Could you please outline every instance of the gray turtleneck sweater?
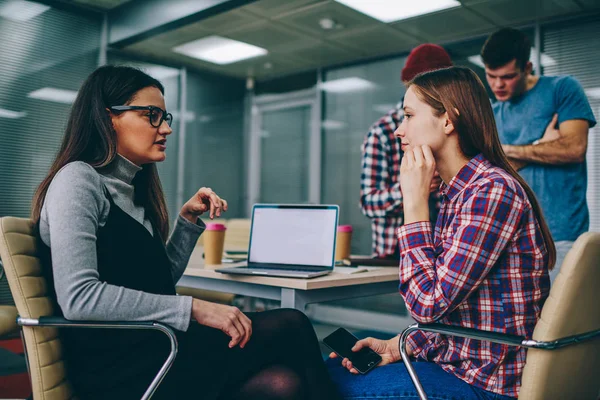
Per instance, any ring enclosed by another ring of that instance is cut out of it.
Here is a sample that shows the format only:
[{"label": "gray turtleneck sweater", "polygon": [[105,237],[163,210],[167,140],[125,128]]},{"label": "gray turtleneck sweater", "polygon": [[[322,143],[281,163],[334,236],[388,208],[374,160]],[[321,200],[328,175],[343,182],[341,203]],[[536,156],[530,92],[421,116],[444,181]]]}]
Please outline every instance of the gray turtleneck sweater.
[{"label": "gray turtleneck sweater", "polygon": [[[98,229],[106,223],[110,208],[110,204],[103,187],[108,189],[115,204],[141,224],[152,234],[151,222],[144,216],[144,208],[134,204],[134,188],[131,181],[141,168],[118,155],[108,168],[98,171],[85,162],[72,162],[63,167],[52,180],[45,199],[40,218],[40,232],[43,242],[51,248],[54,279],[58,302],[66,318],[74,320],[135,321],[158,321],[183,331],[187,330],[191,319],[192,298],[188,296],[157,295],[108,284],[98,279],[96,241]],[[171,263],[171,269],[175,283],[182,276],[195,245],[205,226],[200,219],[196,226],[179,215],[166,246],[167,255]]]}]

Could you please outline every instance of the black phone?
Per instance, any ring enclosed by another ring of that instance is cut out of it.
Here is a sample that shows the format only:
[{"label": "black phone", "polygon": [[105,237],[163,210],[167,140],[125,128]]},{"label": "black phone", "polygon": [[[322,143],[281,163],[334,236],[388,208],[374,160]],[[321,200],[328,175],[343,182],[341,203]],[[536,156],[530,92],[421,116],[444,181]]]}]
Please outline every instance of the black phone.
[{"label": "black phone", "polygon": [[339,328],[327,337],[323,339],[323,343],[341,357],[349,359],[353,365],[361,374],[365,374],[378,365],[382,360],[381,356],[369,348],[363,348],[357,352],[353,352],[352,349],[358,340],[358,338],[344,328]]}]

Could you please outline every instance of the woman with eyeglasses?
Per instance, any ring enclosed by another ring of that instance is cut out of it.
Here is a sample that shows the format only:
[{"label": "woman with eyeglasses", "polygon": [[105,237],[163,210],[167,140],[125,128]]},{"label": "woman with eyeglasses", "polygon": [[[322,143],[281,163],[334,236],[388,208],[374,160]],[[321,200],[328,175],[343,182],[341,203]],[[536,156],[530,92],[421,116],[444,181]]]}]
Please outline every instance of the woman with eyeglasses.
[{"label": "woman with eyeglasses", "polygon": [[[212,219],[228,209],[227,202],[209,188],[201,188],[181,209],[170,235],[167,209],[155,163],[164,161],[172,117],[166,110],[161,82],[136,69],[120,66],[104,66],[93,72],[83,84],[74,103],[60,151],[47,176],[38,189],[33,204],[32,217],[38,228],[42,246],[49,256],[44,265],[60,311],[67,319],[101,321],[158,321],[177,329],[179,351],[174,364],[153,398],[166,399],[336,399],[337,394],[322,360],[317,339],[309,320],[297,310],[277,310],[245,315],[237,308],[176,295],[175,284],[183,274],[195,244],[206,225],[198,218],[205,213]],[[170,345],[163,333],[152,331],[99,330],[65,330],[61,331],[68,375],[78,397],[84,399],[139,399],[168,355]]]},{"label": "woman with eyeglasses", "polygon": [[[411,317],[421,323],[438,323],[526,337],[531,337],[550,289],[549,270],[555,262],[556,252],[549,230],[533,192],[510,164],[501,147],[489,99],[482,83],[473,71],[462,67],[451,67],[418,75],[408,84],[404,102],[405,117],[395,133],[404,153],[400,169],[400,183],[403,196],[404,224],[397,232],[400,252],[399,288]],[[417,331],[408,336],[406,353],[418,360],[414,366],[428,398],[472,400],[506,400],[518,397],[526,353],[526,349],[470,339]],[[369,338],[359,341],[353,350],[369,347],[381,355],[384,362],[366,376],[352,376],[357,373],[350,360],[330,361],[332,377],[338,384],[344,398],[376,399],[387,398],[419,399],[406,369],[400,361],[399,340],[398,336],[386,341]],[[434,230],[429,222],[428,189],[437,170],[441,178],[442,205]]]}]

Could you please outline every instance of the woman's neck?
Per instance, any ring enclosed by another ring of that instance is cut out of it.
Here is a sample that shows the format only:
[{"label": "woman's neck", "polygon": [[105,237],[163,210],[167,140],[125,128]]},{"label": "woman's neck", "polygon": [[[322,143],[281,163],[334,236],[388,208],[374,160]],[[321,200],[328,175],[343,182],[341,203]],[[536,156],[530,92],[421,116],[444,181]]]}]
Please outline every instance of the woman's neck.
[{"label": "woman's neck", "polygon": [[470,160],[463,154],[458,145],[454,148],[449,148],[445,151],[442,151],[435,155],[436,163],[436,169],[444,183],[449,184],[450,182],[458,173]]}]

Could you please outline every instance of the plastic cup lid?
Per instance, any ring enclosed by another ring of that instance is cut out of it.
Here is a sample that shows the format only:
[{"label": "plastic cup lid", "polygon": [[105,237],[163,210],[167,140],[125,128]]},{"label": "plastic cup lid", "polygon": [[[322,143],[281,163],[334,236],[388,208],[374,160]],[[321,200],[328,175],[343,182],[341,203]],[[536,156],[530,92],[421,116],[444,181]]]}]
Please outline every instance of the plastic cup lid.
[{"label": "plastic cup lid", "polygon": [[353,230],[352,226],[350,225],[341,225],[339,226],[338,227],[338,232],[352,232]]},{"label": "plastic cup lid", "polygon": [[226,229],[225,225],[220,223],[206,223],[206,230],[217,231],[225,231]]}]

